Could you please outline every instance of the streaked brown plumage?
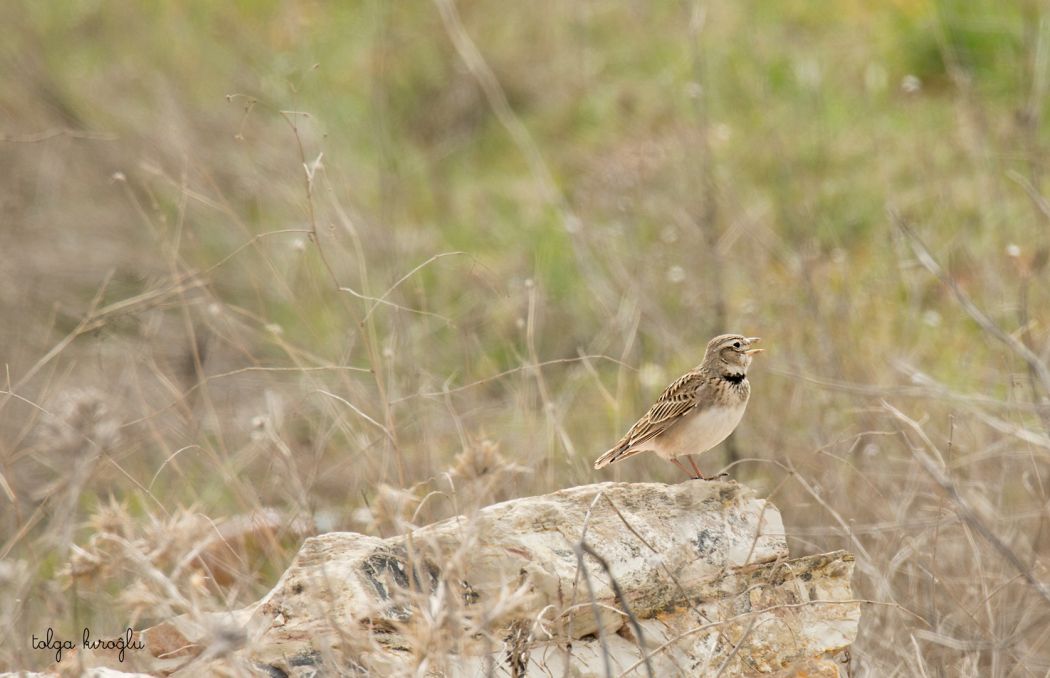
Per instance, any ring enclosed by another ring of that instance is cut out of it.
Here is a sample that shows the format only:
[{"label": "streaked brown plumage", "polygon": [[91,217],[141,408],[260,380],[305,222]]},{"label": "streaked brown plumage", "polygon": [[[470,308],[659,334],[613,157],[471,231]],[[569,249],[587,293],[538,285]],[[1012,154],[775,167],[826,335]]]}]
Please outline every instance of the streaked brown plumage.
[{"label": "streaked brown plumage", "polygon": [[[701,363],[669,385],[644,416],[636,422],[619,442],[596,460],[594,467],[598,469],[644,451],[652,451],[674,463],[693,478],[704,478],[689,454],[705,452],[719,444],[735,429],[743,414],[750,396],[750,385],[746,375],[753,356],[764,349],[750,348],[759,338],[733,334],[716,336],[709,342]],[[696,475],[691,474],[677,459],[686,455]]]}]

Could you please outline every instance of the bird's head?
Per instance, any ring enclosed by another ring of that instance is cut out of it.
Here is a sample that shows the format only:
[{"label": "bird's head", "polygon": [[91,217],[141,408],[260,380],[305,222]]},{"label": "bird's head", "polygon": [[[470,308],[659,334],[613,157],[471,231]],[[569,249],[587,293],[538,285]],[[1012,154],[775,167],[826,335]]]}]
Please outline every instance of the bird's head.
[{"label": "bird's head", "polygon": [[752,346],[762,340],[758,337],[747,337],[737,334],[724,334],[714,338],[708,343],[703,362],[705,366],[721,375],[733,375],[746,374],[754,356],[764,350]]}]

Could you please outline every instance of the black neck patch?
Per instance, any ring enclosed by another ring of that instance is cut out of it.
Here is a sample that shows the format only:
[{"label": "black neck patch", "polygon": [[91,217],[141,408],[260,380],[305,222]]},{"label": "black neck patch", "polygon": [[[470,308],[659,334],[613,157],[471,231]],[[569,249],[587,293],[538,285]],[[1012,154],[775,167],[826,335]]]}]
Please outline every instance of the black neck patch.
[{"label": "black neck patch", "polygon": [[746,377],[746,375],[742,373],[738,374],[725,374],[721,376],[724,380],[733,384],[740,384]]}]

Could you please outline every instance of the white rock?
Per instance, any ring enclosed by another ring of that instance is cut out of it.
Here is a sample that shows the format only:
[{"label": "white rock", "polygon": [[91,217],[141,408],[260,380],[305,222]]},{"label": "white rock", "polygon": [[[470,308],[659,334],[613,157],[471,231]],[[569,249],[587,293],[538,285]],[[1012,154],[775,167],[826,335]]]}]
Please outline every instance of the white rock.
[{"label": "white rock", "polygon": [[[736,482],[689,481],[677,485],[608,483],[571,488],[548,495],[512,500],[386,540],[353,533],[328,533],[307,540],[274,589],[257,604],[236,612],[200,619],[177,618],[144,632],[148,654],[159,659],[155,670],[180,676],[237,671],[267,675],[340,675],[360,670],[371,675],[514,676],[605,675],[607,660],[614,674],[646,675],[646,657],[655,676],[710,675],[736,676],[778,672],[802,665],[814,675],[835,675],[835,665],[823,659],[844,649],[855,639],[861,610],[850,591],[853,557],[844,551],[790,560],[779,510]],[[588,554],[581,569],[577,552],[582,539],[608,566]],[[243,640],[217,646],[219,636]]]}]

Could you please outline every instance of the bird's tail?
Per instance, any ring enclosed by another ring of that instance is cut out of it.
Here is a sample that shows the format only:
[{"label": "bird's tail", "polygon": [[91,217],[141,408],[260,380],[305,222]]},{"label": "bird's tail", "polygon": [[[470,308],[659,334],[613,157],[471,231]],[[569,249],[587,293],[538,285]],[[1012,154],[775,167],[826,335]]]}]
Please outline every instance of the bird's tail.
[{"label": "bird's tail", "polygon": [[620,444],[601,455],[594,463],[594,469],[600,469],[612,463],[617,462],[634,455],[643,450],[635,448],[633,449]]}]

